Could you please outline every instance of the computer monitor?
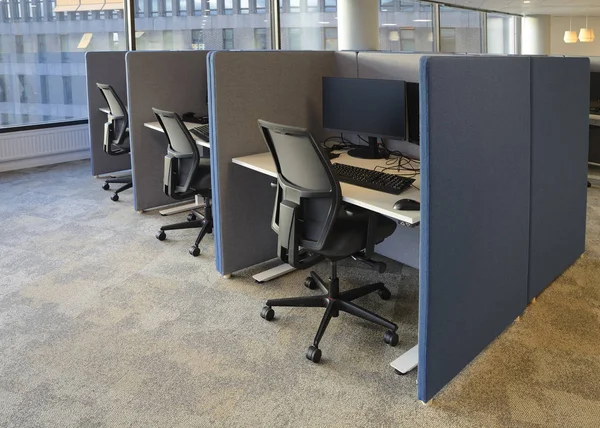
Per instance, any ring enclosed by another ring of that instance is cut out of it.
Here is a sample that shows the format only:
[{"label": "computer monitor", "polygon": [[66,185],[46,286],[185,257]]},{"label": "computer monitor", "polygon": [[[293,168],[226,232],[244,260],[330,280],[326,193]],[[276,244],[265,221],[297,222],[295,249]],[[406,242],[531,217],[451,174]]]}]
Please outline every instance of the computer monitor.
[{"label": "computer monitor", "polygon": [[378,146],[377,137],[385,137],[405,139],[406,103],[405,82],[400,80],[389,80],[323,77],[322,85],[323,93],[323,127],[328,130],[361,134],[368,137],[369,147],[350,150],[348,154],[354,157],[370,159],[379,159],[383,157]]},{"label": "computer monitor", "polygon": [[406,82],[407,114],[407,125],[408,141],[415,144],[420,144],[420,112],[419,89],[419,83]]},{"label": "computer monitor", "polygon": [[597,105],[600,100],[600,72],[592,72],[590,75],[590,101],[594,101]]}]

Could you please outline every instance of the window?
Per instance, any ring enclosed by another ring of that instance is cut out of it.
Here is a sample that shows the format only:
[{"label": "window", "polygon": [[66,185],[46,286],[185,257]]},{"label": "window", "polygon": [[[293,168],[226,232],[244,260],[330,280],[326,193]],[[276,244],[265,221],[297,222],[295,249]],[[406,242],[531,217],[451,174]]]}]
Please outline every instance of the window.
[{"label": "window", "polygon": [[164,0],[164,15],[162,16],[168,17],[172,17],[173,15],[173,1],[175,0]]},{"label": "window", "polygon": [[7,102],[8,97],[6,91],[6,89],[5,76],[0,76],[0,102]]},{"label": "window", "polygon": [[232,15],[233,13],[233,0],[224,0],[224,14],[228,15]]},{"label": "window", "polygon": [[324,46],[325,50],[336,50],[338,49],[338,45],[337,28],[324,28]]},{"label": "window", "polygon": [[400,33],[401,51],[415,51],[415,42],[414,29],[401,29]]},{"label": "window", "polygon": [[256,0],[256,13],[258,14],[262,14],[266,13],[266,0]]},{"label": "window", "polygon": [[49,89],[49,84],[48,77],[47,75],[43,75],[39,77],[41,78],[40,79],[41,103],[42,102],[43,104],[47,104],[50,102]]},{"label": "window", "polygon": [[306,11],[310,13],[315,12],[319,12],[320,10],[319,4],[319,0],[306,0],[307,9]]},{"label": "window", "polygon": [[41,63],[46,63],[47,61],[47,56],[46,54],[47,50],[46,39],[46,35],[44,34],[38,34],[37,37],[37,43],[38,61]]},{"label": "window", "polygon": [[63,83],[63,94],[64,104],[68,105],[73,104],[72,80],[72,76],[64,76],[62,77]]},{"label": "window", "polygon": [[265,28],[256,28],[255,30],[254,28],[254,33],[255,49],[264,50],[268,49],[267,36],[267,29]]},{"label": "window", "polygon": [[194,12],[194,16],[198,16],[202,15],[203,8],[202,5],[202,0],[194,0],[193,4]]},{"label": "window", "polygon": [[207,0],[207,1],[209,5],[210,15],[217,15],[218,13],[218,7],[217,0]]},{"label": "window", "polygon": [[325,0],[324,3],[324,12],[337,12],[337,0]]},{"label": "window", "polygon": [[233,30],[234,29],[229,29],[225,28],[227,29],[223,29],[223,48],[226,49],[234,49]]},{"label": "window", "polygon": [[[143,0],[134,0],[135,13],[135,17],[143,17],[144,15],[144,9],[145,1]],[[104,12],[100,12],[100,14],[104,15]],[[102,19],[104,18],[100,18],[98,19]]]},{"label": "window", "polygon": [[159,0],[150,0],[149,3],[149,8],[150,16],[153,17],[159,16]]},{"label": "window", "polygon": [[191,48],[194,50],[204,50],[203,35],[203,31],[201,30],[192,30],[191,35]]},{"label": "window", "polygon": [[456,52],[456,30],[453,28],[441,28],[440,33],[440,39],[441,43],[440,50],[442,52]]},{"label": "window", "polygon": [[250,12],[250,8],[249,1],[251,0],[240,0],[240,14],[249,14]]},{"label": "window", "polygon": [[16,35],[15,38],[15,52],[18,54],[23,54],[24,52],[24,44],[23,35]]},{"label": "window", "polygon": [[456,8],[441,6],[440,10],[441,42],[441,51],[451,53],[479,53],[483,51],[482,46],[482,14],[479,12]]},{"label": "window", "polygon": [[288,0],[288,11],[291,13],[296,13],[300,12],[300,0]]},{"label": "window", "polygon": [[487,13],[487,52],[493,54],[513,54],[517,53],[516,44],[517,44],[516,29],[516,23],[517,17],[513,16],[495,13]]},{"label": "window", "polygon": [[301,50],[302,48],[302,29],[300,28],[290,28],[288,33],[289,35],[289,45],[287,48],[291,50]]},{"label": "window", "polygon": [[19,89],[20,97],[20,102],[23,103],[27,103],[28,101],[27,91],[27,87],[24,75],[18,75]]},{"label": "window", "polygon": [[414,0],[380,1],[379,25],[380,29],[379,34],[379,44],[381,50],[392,51],[411,51],[432,52],[434,48],[433,25],[433,8],[431,4],[424,3],[420,3]]},{"label": "window", "polygon": [[178,16],[187,16],[187,0],[179,0],[178,12]]}]

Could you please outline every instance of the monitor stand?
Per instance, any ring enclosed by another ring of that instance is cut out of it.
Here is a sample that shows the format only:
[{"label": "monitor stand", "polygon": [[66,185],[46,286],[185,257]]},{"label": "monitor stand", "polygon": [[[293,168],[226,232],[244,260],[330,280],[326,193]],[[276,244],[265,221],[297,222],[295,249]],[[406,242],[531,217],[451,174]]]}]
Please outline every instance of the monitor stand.
[{"label": "monitor stand", "polygon": [[378,141],[376,137],[368,137],[369,147],[364,147],[352,149],[348,151],[348,155],[352,157],[366,159],[380,159],[385,158],[379,149],[378,145]]}]

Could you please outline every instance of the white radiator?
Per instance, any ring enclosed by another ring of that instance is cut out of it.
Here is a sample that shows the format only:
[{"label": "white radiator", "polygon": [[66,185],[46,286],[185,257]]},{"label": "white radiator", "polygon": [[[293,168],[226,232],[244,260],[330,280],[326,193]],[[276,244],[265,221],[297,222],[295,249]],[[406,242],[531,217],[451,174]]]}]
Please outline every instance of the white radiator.
[{"label": "white radiator", "polygon": [[0,133],[0,171],[5,171],[32,167],[80,159],[88,158],[90,149],[88,124],[14,132]]}]

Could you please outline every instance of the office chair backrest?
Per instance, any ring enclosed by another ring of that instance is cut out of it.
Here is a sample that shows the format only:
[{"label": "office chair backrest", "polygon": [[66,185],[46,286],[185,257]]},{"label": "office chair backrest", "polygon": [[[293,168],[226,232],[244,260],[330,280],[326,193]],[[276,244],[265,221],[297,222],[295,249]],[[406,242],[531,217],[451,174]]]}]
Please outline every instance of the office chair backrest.
[{"label": "office chair backrest", "polygon": [[272,224],[273,229],[279,234],[279,253],[281,258],[282,250],[291,251],[292,246],[299,246],[309,250],[318,250],[322,248],[340,208],[342,199],[339,182],[334,175],[329,160],[325,157],[310,133],[305,129],[275,124],[259,120],[259,127],[274,160],[278,175],[278,189]]},{"label": "office chair backrest", "polygon": [[200,158],[200,154],[194,139],[177,113],[157,109],[153,107],[153,112],[164,131],[167,137],[168,143],[167,155],[165,156],[164,173],[164,189],[166,194],[176,198],[190,189],[190,185],[198,169]]},{"label": "office chair backrest", "polygon": [[110,137],[106,136],[105,139],[110,139],[110,141],[105,141],[105,151],[111,152],[111,143],[122,146],[128,136],[127,127],[128,129],[128,115],[125,107],[113,88],[107,84],[97,83],[97,86],[106,101],[110,111],[108,118],[109,119],[108,124],[112,127]]}]

